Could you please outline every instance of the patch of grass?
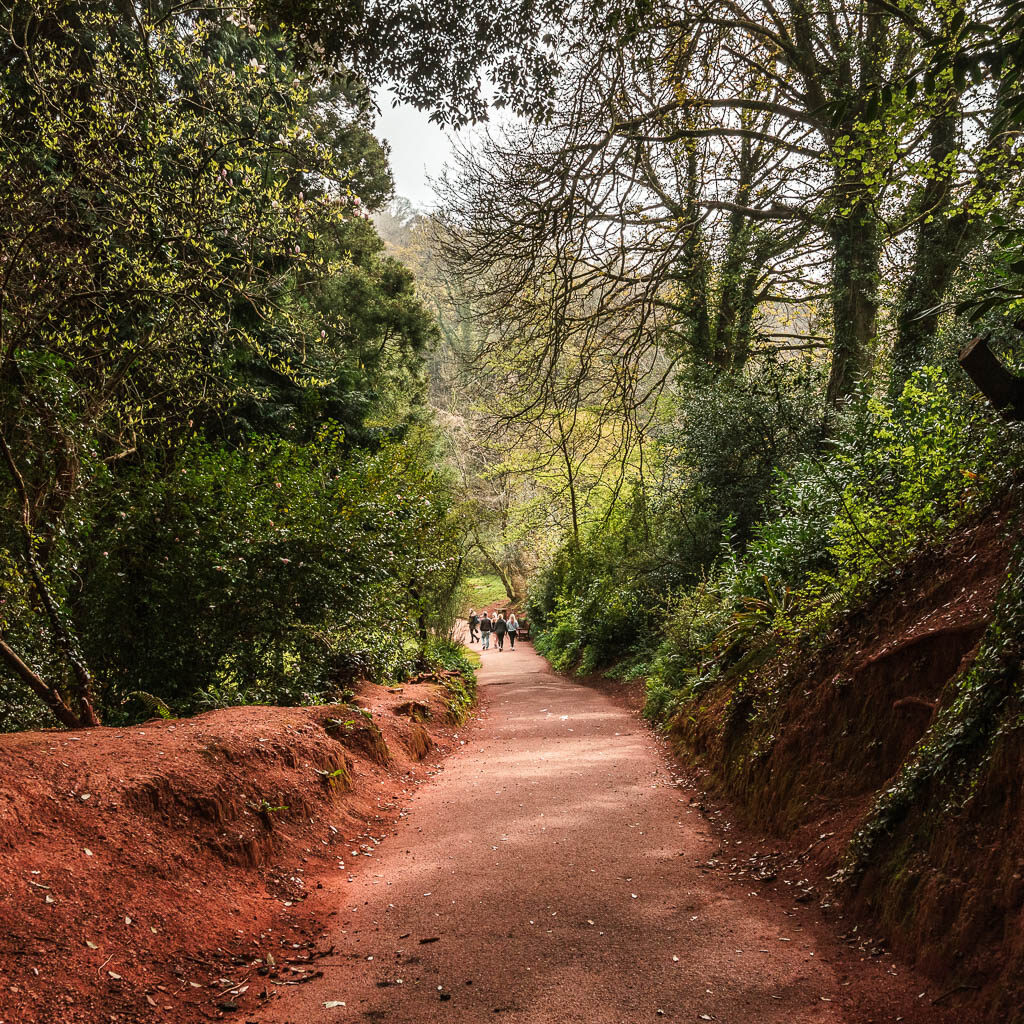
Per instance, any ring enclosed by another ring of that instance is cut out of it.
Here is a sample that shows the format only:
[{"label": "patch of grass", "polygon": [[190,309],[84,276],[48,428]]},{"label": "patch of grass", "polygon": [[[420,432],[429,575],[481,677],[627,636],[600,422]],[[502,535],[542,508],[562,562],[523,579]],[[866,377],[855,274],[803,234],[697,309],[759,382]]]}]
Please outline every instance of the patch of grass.
[{"label": "patch of grass", "polygon": [[467,613],[471,608],[478,611],[482,609],[497,610],[506,608],[510,603],[506,592],[499,578],[495,575],[478,575],[467,578],[464,585],[463,614]]}]

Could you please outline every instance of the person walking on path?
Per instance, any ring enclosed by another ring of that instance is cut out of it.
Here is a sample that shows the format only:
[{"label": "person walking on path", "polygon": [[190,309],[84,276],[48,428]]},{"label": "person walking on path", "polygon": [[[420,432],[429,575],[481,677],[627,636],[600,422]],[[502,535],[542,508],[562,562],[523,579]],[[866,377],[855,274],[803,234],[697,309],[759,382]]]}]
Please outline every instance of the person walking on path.
[{"label": "person walking on path", "polygon": [[497,638],[498,649],[502,652],[505,637],[507,632],[507,621],[503,612],[499,612],[498,617],[495,622],[493,628]]},{"label": "person walking on path", "polygon": [[468,624],[471,644],[480,639],[478,630],[480,619],[475,610],[470,610],[468,617]]},{"label": "person walking on path", "polygon": [[510,645],[510,649],[514,650],[516,637],[519,630],[519,624],[514,611],[509,613],[507,621],[507,632]]},{"label": "person walking on path", "polygon": [[487,650],[490,646],[490,642],[492,627],[492,622],[487,611],[485,609],[479,622],[479,627],[482,640],[482,650]]}]

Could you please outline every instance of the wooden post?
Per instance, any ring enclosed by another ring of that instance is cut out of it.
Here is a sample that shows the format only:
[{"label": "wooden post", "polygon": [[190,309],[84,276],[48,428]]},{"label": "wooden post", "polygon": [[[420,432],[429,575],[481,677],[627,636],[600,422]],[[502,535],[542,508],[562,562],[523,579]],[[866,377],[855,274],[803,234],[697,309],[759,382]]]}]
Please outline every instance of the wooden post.
[{"label": "wooden post", "polygon": [[958,358],[958,362],[980,391],[1006,420],[1024,420],[1024,380],[1008,370],[988,347],[989,333],[976,337],[963,349]]}]

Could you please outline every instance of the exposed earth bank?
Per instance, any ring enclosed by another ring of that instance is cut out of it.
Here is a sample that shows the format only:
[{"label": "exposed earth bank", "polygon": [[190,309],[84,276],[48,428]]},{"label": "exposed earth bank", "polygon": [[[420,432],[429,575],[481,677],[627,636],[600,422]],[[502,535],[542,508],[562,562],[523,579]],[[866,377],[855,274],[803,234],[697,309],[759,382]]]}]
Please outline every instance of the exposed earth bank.
[{"label": "exposed earth bank", "polygon": [[164,1020],[177,1024],[229,1017],[245,1020],[264,996],[314,975],[316,966],[304,963],[336,906],[321,881],[361,872],[417,787],[436,771],[439,760],[454,745],[465,706],[448,687],[427,682],[391,690],[367,684],[351,704],[307,709],[250,707],[213,711],[188,720],[152,721],[136,727],[28,733],[0,736],[0,1024],[97,1024]]},{"label": "exposed earth bank", "polygon": [[[908,960],[943,982],[942,1004],[989,1021],[1024,1021],[1024,836],[1024,712],[1019,664],[1008,658],[1008,677],[969,677],[993,617],[999,589],[1022,587],[1007,568],[1020,534],[1020,516],[1010,501],[955,534],[942,549],[923,552],[812,649],[766,648],[751,652],[669,719],[669,737],[680,755],[707,770],[701,782],[737,810],[746,827],[770,830],[804,855],[806,873],[817,885],[813,896],[837,907]],[[907,772],[918,758],[918,745],[959,751],[944,771],[934,771],[910,791]],[[876,801],[889,791],[908,794],[886,818],[875,810]],[[1020,637],[1002,638],[1000,650]]]}]

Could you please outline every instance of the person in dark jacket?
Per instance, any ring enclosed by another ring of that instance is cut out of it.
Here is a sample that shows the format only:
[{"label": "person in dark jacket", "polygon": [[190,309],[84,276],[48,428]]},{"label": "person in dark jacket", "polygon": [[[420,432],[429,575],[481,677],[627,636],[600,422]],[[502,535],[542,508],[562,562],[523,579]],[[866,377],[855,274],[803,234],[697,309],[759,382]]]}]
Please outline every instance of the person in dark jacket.
[{"label": "person in dark jacket", "polygon": [[468,623],[470,638],[470,642],[473,643],[480,639],[478,630],[480,619],[475,610],[470,610],[468,617]]},{"label": "person in dark jacket", "polygon": [[493,628],[497,638],[498,647],[499,651],[503,650],[504,641],[507,631],[507,621],[503,612],[499,612],[498,616],[494,623]]},{"label": "person in dark jacket", "polygon": [[479,627],[482,640],[482,650],[489,649],[492,629],[492,621],[488,613],[485,609],[479,621]]}]

